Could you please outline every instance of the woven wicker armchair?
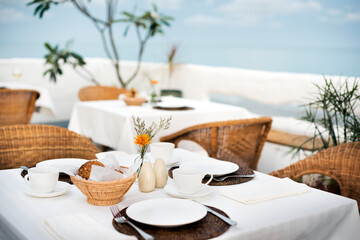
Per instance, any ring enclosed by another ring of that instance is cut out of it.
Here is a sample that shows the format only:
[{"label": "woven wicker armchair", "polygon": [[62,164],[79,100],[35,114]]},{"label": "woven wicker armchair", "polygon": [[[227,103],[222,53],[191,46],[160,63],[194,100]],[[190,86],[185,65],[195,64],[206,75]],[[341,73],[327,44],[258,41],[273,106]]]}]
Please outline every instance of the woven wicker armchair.
[{"label": "woven wicker armchair", "polygon": [[347,143],[326,149],[293,164],[283,169],[278,170],[269,174],[278,177],[288,177],[296,181],[298,179],[302,176],[307,174],[318,173],[331,177],[339,184],[341,195],[347,197],[354,199],[358,202],[358,206],[360,207],[360,142],[356,142],[352,143]]},{"label": "woven wicker armchair", "polygon": [[0,127],[0,169],[16,168],[22,165],[30,167],[43,160],[59,158],[72,158],[95,159],[95,155],[98,151],[97,147],[88,139],[76,133],[64,128],[48,125],[12,125],[10,126]]},{"label": "woven wicker armchair", "polygon": [[228,121],[207,123],[194,126],[184,129],[176,133],[160,138],[160,141],[173,142],[176,147],[181,140],[189,140],[195,142],[204,148],[210,157],[233,162],[241,166],[246,166],[256,170],[259,158],[268,133],[271,127],[272,119],[268,117],[260,117],[262,118],[250,119],[245,119]]},{"label": "woven wicker armchair", "polygon": [[40,94],[36,91],[32,90],[20,90],[4,89],[0,89],[0,126],[4,126],[16,124],[29,124],[32,115],[35,109],[35,101],[39,98]]},{"label": "woven wicker armchair", "polygon": [[114,100],[118,99],[119,95],[122,94],[128,93],[128,90],[122,88],[107,86],[89,86],[83,88],[79,90],[78,96],[81,101],[85,101],[106,100]]}]

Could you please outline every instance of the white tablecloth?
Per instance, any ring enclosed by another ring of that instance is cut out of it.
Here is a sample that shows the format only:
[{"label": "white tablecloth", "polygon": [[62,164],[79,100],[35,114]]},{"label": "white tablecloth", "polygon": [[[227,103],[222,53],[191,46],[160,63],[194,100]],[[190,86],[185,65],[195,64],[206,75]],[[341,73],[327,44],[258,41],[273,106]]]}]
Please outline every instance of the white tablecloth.
[{"label": "white tablecloth", "polygon": [[39,92],[40,93],[40,97],[36,100],[35,105],[35,106],[40,107],[40,113],[44,112],[49,115],[54,116],[56,115],[56,112],[54,104],[50,96],[49,92],[46,88],[36,85],[26,83],[18,82],[14,82],[0,82],[0,87],[3,87],[11,89],[24,89],[35,90]]},{"label": "white tablecloth", "polygon": [[169,97],[165,97],[162,102],[177,102],[193,108],[193,110],[171,111],[157,110],[146,104],[142,106],[126,106],[124,102],[120,100],[108,101],[101,101],[79,102],[75,104],[68,128],[73,131],[90,138],[96,142],[113,148],[122,151],[133,153],[137,153],[137,147],[134,143],[135,132],[132,121],[132,116],[140,116],[149,126],[153,121],[159,123],[160,118],[172,116],[170,129],[162,131],[154,137],[154,141],[158,141],[160,137],[180,130],[184,128],[198,124],[216,121],[221,121],[255,117],[244,108],[204,101],[199,101],[186,99]]},{"label": "white tablecloth", "polygon": [[[357,202],[351,199],[314,189],[302,194],[251,204],[243,204],[220,195],[219,190],[230,186],[211,186],[212,194],[197,200],[200,202],[221,209],[239,224],[235,226],[231,226],[229,230],[215,239],[245,239],[249,240],[272,239],[284,239],[288,240],[295,239],[322,239],[326,240],[351,239],[357,239],[360,235],[360,221]],[[113,229],[112,222],[112,216],[108,206],[96,206],[88,204],[84,195],[73,185],[65,195],[53,198],[35,198],[25,194],[26,185],[20,175],[21,169],[0,170],[0,238],[9,239],[9,236],[15,236],[17,240],[22,238],[43,240],[52,238],[42,225],[45,218],[61,214],[82,213],[86,214],[108,229]],[[156,198],[170,198],[163,189],[156,189],[150,193],[140,193],[138,187],[135,183],[118,205],[120,209],[142,200]],[[173,154],[182,161],[206,160],[205,157],[177,148]],[[244,184],[249,186],[274,180],[271,176],[257,172],[256,178]],[[133,155],[125,159],[129,165],[132,161]],[[172,183],[172,179],[169,178],[168,183]],[[126,165],[125,160],[122,164]]]}]

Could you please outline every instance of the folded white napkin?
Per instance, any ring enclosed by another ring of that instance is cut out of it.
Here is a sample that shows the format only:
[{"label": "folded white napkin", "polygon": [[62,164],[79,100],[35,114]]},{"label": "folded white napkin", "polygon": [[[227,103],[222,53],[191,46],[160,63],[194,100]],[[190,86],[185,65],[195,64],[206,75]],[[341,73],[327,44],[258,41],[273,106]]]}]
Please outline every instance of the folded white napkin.
[{"label": "folded white napkin", "polygon": [[102,239],[127,240],[131,240],[136,239],[136,237],[123,234],[111,229],[107,229],[99,224],[93,219],[87,215],[82,213],[76,214],[61,215],[50,217],[45,219],[44,224],[46,230],[50,232],[56,239],[66,240],[81,239],[91,239],[95,240]]},{"label": "folded white napkin", "polygon": [[248,185],[238,185],[231,187],[225,188],[220,190],[220,193],[224,196],[234,200],[245,204],[249,204],[264,201],[288,196],[295,195],[307,192],[309,189],[308,185],[298,183],[288,178],[279,179],[268,182],[256,184]]}]

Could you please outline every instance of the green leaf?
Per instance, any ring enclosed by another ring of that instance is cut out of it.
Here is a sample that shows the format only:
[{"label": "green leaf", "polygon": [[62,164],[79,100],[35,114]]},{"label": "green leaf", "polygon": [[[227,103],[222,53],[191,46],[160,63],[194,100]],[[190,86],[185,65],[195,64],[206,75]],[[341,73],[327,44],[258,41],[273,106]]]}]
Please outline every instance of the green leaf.
[{"label": "green leaf", "polygon": [[81,64],[81,66],[86,64],[86,63],[83,59],[83,57],[73,52],[72,51],[71,56],[73,56],[78,62],[80,66]]},{"label": "green leaf", "polygon": [[50,8],[48,3],[40,12],[39,15],[40,18],[42,18],[44,13]]},{"label": "green leaf", "polygon": [[41,0],[35,0],[26,4],[27,6],[43,1]]},{"label": "green leaf", "polygon": [[136,17],[132,14],[128,12],[123,11],[122,14],[132,19],[133,18],[134,18]]},{"label": "green leaf", "polygon": [[170,25],[168,22],[162,19],[160,19],[160,22],[169,27]]},{"label": "green leaf", "polygon": [[161,19],[169,21],[173,21],[175,19],[173,17],[167,16],[161,16]]},{"label": "green leaf", "polygon": [[158,11],[158,9],[155,3],[151,4],[153,5],[153,8],[156,13]]},{"label": "green leaf", "polygon": [[44,45],[50,52],[54,51],[54,50],[47,41]]},{"label": "green leaf", "polygon": [[43,8],[43,5],[39,4],[34,11],[33,15],[35,16],[38,12],[39,10]]},{"label": "green leaf", "polygon": [[124,35],[123,33],[124,37],[126,37],[130,27],[130,25],[127,25],[124,31]]}]

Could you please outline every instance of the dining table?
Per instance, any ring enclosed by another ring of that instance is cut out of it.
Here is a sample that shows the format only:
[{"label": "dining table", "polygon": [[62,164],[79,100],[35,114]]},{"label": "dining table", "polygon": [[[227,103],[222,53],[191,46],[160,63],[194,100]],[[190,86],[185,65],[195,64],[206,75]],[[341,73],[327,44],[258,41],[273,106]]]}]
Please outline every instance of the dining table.
[{"label": "dining table", "polygon": [[[152,122],[159,124],[160,118],[172,117],[169,129],[160,131],[153,139],[154,142],[159,141],[160,137],[164,136],[194,125],[216,121],[222,121],[251,118],[256,116],[244,108],[219,103],[167,96],[161,98],[161,105],[146,103],[141,106],[127,106],[123,100],[89,101],[75,103],[71,116],[68,129],[90,138],[95,142],[111,148],[129,153],[137,153],[137,146],[132,142],[135,135],[134,127],[132,117],[140,117],[149,127]],[[168,108],[163,106],[169,106]]]},{"label": "dining table", "polygon": [[[276,191],[277,181],[283,180],[266,174],[254,171],[256,176],[249,181],[233,185],[209,186],[209,194],[196,198],[197,202],[220,210],[227,214],[232,220],[236,221],[237,225],[227,227],[223,233],[213,238],[226,240],[235,239],[317,239],[357,239],[360,235],[360,221],[358,205],[355,200],[309,187],[306,192],[249,203],[243,203],[228,197],[222,193],[230,190],[235,187],[251,188],[255,189],[262,184],[275,184],[270,191]],[[109,206],[96,206],[88,203],[85,197],[76,186],[71,185],[65,193],[59,196],[46,198],[34,197],[27,193],[27,187],[21,175],[22,169],[0,170],[0,239],[32,239],[43,240],[54,239],[44,226],[45,219],[58,216],[67,215],[81,214],[95,220],[98,225],[115,234],[119,234],[112,224],[113,217]],[[116,206],[120,209],[128,207],[146,200],[157,199],[175,199],[162,188],[158,188],[148,193],[140,192],[138,184],[134,183],[130,189]],[[173,157],[178,165],[194,161],[209,161],[208,157],[182,149],[176,147]],[[118,158],[119,164],[126,166],[132,164],[136,155],[132,154]],[[169,177],[166,186],[173,184],[173,179]],[[72,227],[68,221],[59,223],[65,226]],[[211,230],[211,225],[203,231]],[[190,211],[185,214],[192,215]],[[73,228],[74,233],[78,230]]]}]

